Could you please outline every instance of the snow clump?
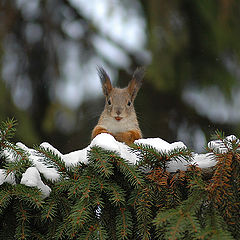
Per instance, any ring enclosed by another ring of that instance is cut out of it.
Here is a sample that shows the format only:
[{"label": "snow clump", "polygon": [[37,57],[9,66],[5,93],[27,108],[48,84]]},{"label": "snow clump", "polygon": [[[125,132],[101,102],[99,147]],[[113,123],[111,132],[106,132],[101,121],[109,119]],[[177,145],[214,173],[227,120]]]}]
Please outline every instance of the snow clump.
[{"label": "snow clump", "polygon": [[[106,150],[114,151],[121,157],[128,160],[132,164],[136,164],[139,160],[137,155],[132,151],[130,147],[123,143],[116,141],[112,135],[105,133],[103,133],[96,136],[92,141],[89,146],[83,149],[64,154],[60,152],[50,144],[45,142],[39,146],[50,150],[61,158],[65,163],[67,167],[73,167],[80,163],[88,164],[88,151],[94,146],[98,146]],[[48,197],[51,191],[50,187],[43,183],[40,173],[48,180],[53,182],[59,180],[60,176],[56,168],[46,165],[42,158],[43,158],[37,151],[28,147],[21,143],[15,144],[20,148],[24,150],[29,154],[29,158],[32,162],[33,166],[28,168],[25,173],[24,172],[20,183],[28,186],[35,187],[41,190],[43,197]],[[169,143],[160,138],[148,138],[146,139],[140,139],[133,142],[136,144],[148,145],[161,152],[167,152],[179,148],[186,148],[185,144],[182,142]],[[192,160],[191,164],[196,164],[201,168],[208,168],[213,166],[217,163],[212,153],[200,154],[192,153]],[[234,135],[232,135],[225,138],[226,144],[219,140],[215,140],[208,143],[208,146],[211,150],[223,153],[228,152],[229,142],[233,141],[240,142]],[[186,170],[189,163],[185,160],[180,161],[171,161],[168,166],[167,171],[174,172],[177,170]],[[0,169],[0,186],[4,183],[16,184],[14,175],[13,173],[7,174],[5,169]],[[15,161],[12,151],[4,150],[3,155],[7,156],[7,161]]]}]

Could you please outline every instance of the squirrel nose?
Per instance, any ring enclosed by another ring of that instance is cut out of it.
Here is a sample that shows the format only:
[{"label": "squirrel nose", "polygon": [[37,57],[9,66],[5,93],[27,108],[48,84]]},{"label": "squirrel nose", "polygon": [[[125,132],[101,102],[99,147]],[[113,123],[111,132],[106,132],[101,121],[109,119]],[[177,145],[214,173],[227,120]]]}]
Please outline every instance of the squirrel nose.
[{"label": "squirrel nose", "polygon": [[120,110],[118,110],[116,111],[117,115],[120,115],[121,114]]},{"label": "squirrel nose", "polygon": [[116,110],[116,114],[119,115],[122,113],[122,108],[117,108]]}]

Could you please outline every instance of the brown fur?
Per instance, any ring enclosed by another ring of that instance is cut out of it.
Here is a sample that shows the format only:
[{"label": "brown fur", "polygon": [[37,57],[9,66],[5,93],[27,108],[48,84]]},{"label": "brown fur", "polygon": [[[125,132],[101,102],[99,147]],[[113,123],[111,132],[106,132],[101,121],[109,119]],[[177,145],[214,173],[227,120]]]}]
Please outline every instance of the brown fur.
[{"label": "brown fur", "polygon": [[105,129],[97,125],[93,130],[92,133],[91,139],[95,138],[96,136],[102,133],[109,133],[110,135],[110,132],[109,132]]},{"label": "brown fur", "polygon": [[114,135],[113,135],[117,141],[122,142],[124,142],[129,145],[133,143],[136,140],[142,138],[142,135],[140,130],[133,130],[125,132],[120,132]]},{"label": "brown fur", "polygon": [[101,133],[108,133],[115,137],[116,141],[124,142],[127,144],[131,144],[137,139],[142,137],[141,131],[139,127],[136,115],[134,108],[133,103],[138,91],[141,86],[142,80],[144,73],[144,69],[142,68],[138,69],[135,71],[132,79],[126,88],[122,89],[118,88],[113,88],[109,77],[103,68],[98,69],[100,80],[101,80],[103,92],[106,98],[105,107],[99,119],[97,126],[93,130],[92,135],[92,139]]}]

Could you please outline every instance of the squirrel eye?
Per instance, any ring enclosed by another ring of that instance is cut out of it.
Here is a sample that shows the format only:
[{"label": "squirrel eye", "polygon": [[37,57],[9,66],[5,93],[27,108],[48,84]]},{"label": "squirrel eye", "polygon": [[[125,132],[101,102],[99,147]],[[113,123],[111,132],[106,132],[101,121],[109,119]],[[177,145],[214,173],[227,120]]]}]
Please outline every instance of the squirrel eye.
[{"label": "squirrel eye", "polygon": [[110,106],[111,104],[111,102],[109,98],[108,103]]},{"label": "squirrel eye", "polygon": [[131,101],[128,101],[127,105],[130,106],[131,105]]}]

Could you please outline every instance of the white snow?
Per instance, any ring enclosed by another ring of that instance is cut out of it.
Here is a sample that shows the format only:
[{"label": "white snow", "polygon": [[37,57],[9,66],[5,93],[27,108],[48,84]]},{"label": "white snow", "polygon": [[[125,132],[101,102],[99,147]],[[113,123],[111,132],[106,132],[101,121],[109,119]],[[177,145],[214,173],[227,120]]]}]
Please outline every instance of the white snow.
[{"label": "white snow", "polygon": [[174,149],[175,148],[182,148],[182,147],[186,148],[185,144],[181,142],[175,142],[171,144],[167,142],[160,138],[149,138],[145,139],[140,139],[135,141],[136,144],[145,144],[149,145],[153,147],[159,151],[169,151]]},{"label": "white snow", "polygon": [[[146,139],[140,139],[135,141],[136,144],[140,144],[149,145],[153,147],[157,150],[159,151],[166,152],[179,148],[187,148],[185,144],[182,142],[175,142],[170,144],[162,139],[158,138],[150,138]],[[192,160],[191,164],[196,164],[201,168],[205,168],[210,167],[215,165],[216,163],[213,158],[213,155],[208,153],[206,154],[202,154],[192,153],[193,160]],[[185,171],[190,163],[183,159],[180,161],[171,161],[168,166],[167,170],[170,172],[174,172],[179,169]]]},{"label": "white snow", "polygon": [[[132,151],[130,147],[123,143],[116,141],[114,137],[109,134],[103,133],[96,136],[92,141],[89,146],[81,150],[74,151],[64,155],[51,145],[45,142],[40,145],[42,147],[50,150],[61,158],[65,163],[67,167],[73,167],[80,163],[88,164],[88,151],[94,146],[98,146],[104,149],[116,152],[121,157],[127,160],[132,164],[136,164],[139,160],[137,155]],[[40,173],[48,180],[55,181],[59,180],[60,175],[56,169],[43,161],[43,157],[35,150],[28,147],[21,143],[15,144],[20,148],[24,150],[29,154],[29,158],[32,162],[33,166],[28,168],[22,176],[21,183],[30,186],[37,187],[42,191],[43,197],[48,197],[51,191],[50,187],[43,183]],[[183,159],[180,161],[171,161],[168,166],[167,170],[174,173],[177,169],[181,170],[185,170],[189,164],[196,164],[201,168],[208,168],[213,166],[217,163],[213,153],[197,154],[199,153],[192,153],[192,162],[190,163]],[[186,148],[185,144],[182,142],[169,143],[160,138],[149,138],[147,139],[140,139],[135,141],[136,144],[148,145],[161,152],[167,153],[177,148]],[[224,139],[224,143],[219,140],[215,140],[208,143],[208,146],[212,151],[224,153],[231,149],[231,142],[234,141],[238,143],[240,140],[233,135],[230,135]],[[6,182],[12,184],[16,184],[15,180],[14,173],[6,174],[6,169],[0,169],[0,185]],[[4,150],[3,155],[8,156],[7,161],[14,161],[13,153],[9,150]]]},{"label": "white snow", "polygon": [[115,140],[115,138],[111,135],[106,133],[102,133],[98,135],[92,140],[90,146],[98,146],[103,148],[104,149],[111,151],[115,151],[119,153],[120,155],[120,152],[119,145],[123,144]]},{"label": "white snow", "polygon": [[231,142],[234,141],[237,143],[239,143],[240,140],[235,137],[237,136],[231,135],[229,136],[227,136],[224,140],[224,144],[222,141],[218,140],[211,141],[208,143],[208,147],[213,150],[216,151],[220,152],[221,153],[225,153],[229,150],[227,149],[231,149]]},{"label": "white snow", "polygon": [[[43,162],[42,158],[41,158],[36,150],[29,148],[20,142],[16,144],[18,147],[26,151],[30,154],[29,158],[33,163],[33,165],[37,168],[39,172],[43,174],[45,178],[49,180],[54,181],[58,180],[60,176],[56,169],[48,166]],[[51,149],[52,151],[52,147],[54,149],[53,151],[58,154],[59,152],[49,144],[47,143],[43,143],[39,146],[47,147]]]},{"label": "white snow", "polygon": [[42,182],[41,177],[37,168],[35,167],[29,167],[26,171],[26,172],[22,174],[22,178],[20,184],[24,184],[24,185],[32,187],[36,187],[40,189],[42,193],[43,197],[48,197],[51,191],[50,187],[46,185]]},{"label": "white snow", "polygon": [[[141,144],[148,145],[155,148],[157,151],[162,152],[167,152],[177,148],[187,148],[183,142],[179,142],[169,143],[160,138],[150,138],[146,139],[140,139],[135,141],[136,144]],[[190,163],[182,159],[181,162],[177,161],[171,161],[168,166],[167,169],[168,171],[173,172],[174,172],[179,169],[180,170],[186,170],[187,166]]]},{"label": "white snow", "polygon": [[4,149],[3,153],[1,154],[6,157],[6,161],[9,162],[15,161],[15,159],[13,151],[10,150],[12,149]]},{"label": "white snow", "polygon": [[201,168],[206,168],[213,167],[216,163],[216,161],[213,154],[209,153],[203,154],[195,154],[197,153],[193,154],[193,160],[192,164],[196,164]]},{"label": "white snow", "polygon": [[130,151],[130,148],[125,144],[121,142],[116,141],[114,137],[112,135],[105,133],[103,133],[98,135],[91,141],[90,147],[94,146],[98,146],[104,149],[117,152],[120,156],[121,157],[128,160],[130,163],[135,164],[137,161],[138,160],[136,155]]},{"label": "white snow", "polygon": [[90,146],[87,147],[81,150],[74,151],[70,153],[63,155],[62,157],[65,162],[66,166],[72,166],[76,165],[80,162],[85,163],[87,163],[87,153],[90,149]]},{"label": "white snow", "polygon": [[5,169],[0,169],[0,185],[1,185],[6,182],[6,183],[15,184],[16,184],[15,179],[15,177],[13,173],[8,174],[7,176],[6,171]]}]

